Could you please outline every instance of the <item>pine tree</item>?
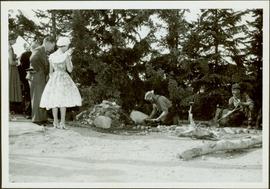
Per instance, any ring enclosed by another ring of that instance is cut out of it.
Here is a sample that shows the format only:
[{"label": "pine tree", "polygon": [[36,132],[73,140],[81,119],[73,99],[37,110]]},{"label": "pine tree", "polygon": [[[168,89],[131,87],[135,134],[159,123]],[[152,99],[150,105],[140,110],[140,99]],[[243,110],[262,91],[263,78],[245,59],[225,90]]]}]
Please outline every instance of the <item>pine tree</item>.
[{"label": "pine tree", "polygon": [[184,39],[185,41],[187,31],[189,26],[184,17],[185,11],[187,10],[157,10],[155,13],[164,25],[157,25],[157,31],[164,29],[167,31],[166,35],[159,40],[155,40],[159,47],[164,47],[162,48],[168,49],[168,53],[161,52],[153,50],[151,59],[147,65],[146,69],[147,81],[151,84],[149,89],[153,89],[159,94],[167,96],[172,101],[176,108],[179,112],[183,110],[183,98],[191,94],[186,90],[187,86],[186,80],[187,78],[185,67],[184,57],[182,53],[182,46]]},{"label": "pine tree", "polygon": [[142,39],[138,35],[138,28],[143,25],[148,23],[148,18],[151,14],[151,11],[143,10],[90,10],[86,11],[82,10],[73,12],[73,39],[76,50],[74,54],[74,60],[79,67],[77,74],[80,83],[86,87],[91,85],[88,96],[92,96],[93,100],[92,101],[97,103],[105,99],[109,99],[114,100],[120,104],[126,109],[132,109],[131,104],[135,105],[139,98],[142,98],[144,90],[136,90],[141,87],[143,83],[140,78],[140,74],[143,67],[144,62],[142,59],[146,56],[149,49],[148,41],[150,37],[148,36]]},{"label": "pine tree", "polygon": [[10,13],[9,16],[9,31],[15,32],[18,35],[22,37],[26,41],[29,43],[31,43],[35,37],[36,36],[40,36],[44,35],[40,31],[38,25],[36,25],[36,23],[24,16],[23,13],[19,10],[18,9],[18,13],[15,18],[11,17]]},{"label": "pine tree", "polygon": [[246,57],[247,55],[247,59],[246,64],[249,78],[249,82],[253,86],[251,90],[253,99],[255,100],[256,110],[259,110],[262,106],[262,77],[263,61],[262,57],[263,41],[263,10],[261,9],[256,9],[252,10],[249,10],[249,11],[254,19],[254,21],[248,21],[248,24],[251,28],[248,33],[249,41],[247,41],[247,45],[248,47]]},{"label": "pine tree", "polygon": [[[187,62],[190,62],[189,66],[193,67],[190,72],[190,79],[195,93],[199,93],[195,97],[196,101],[194,111],[197,111],[197,116],[208,119],[212,117],[217,104],[226,106],[230,93],[230,88],[231,84],[242,81],[246,77],[246,69],[244,65],[245,61],[245,49],[240,48],[241,45],[245,44],[246,36],[242,35],[243,31],[246,34],[247,28],[244,23],[241,22],[243,16],[247,13],[244,11],[234,11],[231,9],[209,9],[205,10],[201,10],[201,16],[196,22],[192,23],[192,27],[183,48],[184,53],[189,57]],[[205,88],[205,92],[201,93],[199,92],[202,87]],[[201,111],[206,108],[210,111]]]}]

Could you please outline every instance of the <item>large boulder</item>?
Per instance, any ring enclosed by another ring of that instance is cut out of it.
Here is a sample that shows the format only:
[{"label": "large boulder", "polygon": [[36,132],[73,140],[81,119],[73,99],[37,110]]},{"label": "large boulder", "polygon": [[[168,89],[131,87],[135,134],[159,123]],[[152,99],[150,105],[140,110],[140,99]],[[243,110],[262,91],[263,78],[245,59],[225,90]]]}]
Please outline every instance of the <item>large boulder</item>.
[{"label": "large boulder", "polygon": [[144,120],[149,117],[149,116],[139,111],[133,110],[130,115],[130,117],[134,122],[136,124],[140,124],[144,123]]},{"label": "large boulder", "polygon": [[110,117],[104,116],[99,116],[95,118],[94,122],[93,122],[96,127],[106,129],[110,128],[112,123],[112,119]]}]

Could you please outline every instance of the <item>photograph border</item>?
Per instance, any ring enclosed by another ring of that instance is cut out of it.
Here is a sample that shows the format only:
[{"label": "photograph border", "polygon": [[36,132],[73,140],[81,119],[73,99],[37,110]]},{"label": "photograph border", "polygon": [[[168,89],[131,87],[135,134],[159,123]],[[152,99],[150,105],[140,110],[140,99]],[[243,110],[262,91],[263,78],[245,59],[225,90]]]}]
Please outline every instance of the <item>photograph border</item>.
[{"label": "photograph border", "polygon": [[[186,1],[158,1],[154,3],[151,1],[40,1],[36,2],[32,1],[25,2],[21,1],[1,1],[1,135],[2,149],[1,153],[2,159],[2,188],[8,188],[12,187],[20,188],[24,187],[29,188],[33,187],[38,188],[56,188],[60,187],[69,188],[75,188],[79,187],[86,188],[92,187],[95,188],[99,187],[120,188],[124,187],[128,188],[141,187],[146,188],[150,187],[159,188],[188,188],[192,187],[207,188],[239,188],[265,188],[268,186],[269,176],[269,86],[269,5],[269,1]],[[9,160],[8,156],[9,152],[9,145],[8,136],[9,132],[8,125],[9,121],[8,116],[8,63],[8,57],[3,55],[8,55],[8,9],[23,9],[27,10],[34,9],[115,9],[183,9],[185,8],[195,9],[210,8],[214,8],[259,9],[263,9],[263,104],[263,143],[262,148],[263,154],[262,158],[263,162],[262,168],[263,174],[262,182],[258,183],[198,183],[126,183],[9,183]]]}]

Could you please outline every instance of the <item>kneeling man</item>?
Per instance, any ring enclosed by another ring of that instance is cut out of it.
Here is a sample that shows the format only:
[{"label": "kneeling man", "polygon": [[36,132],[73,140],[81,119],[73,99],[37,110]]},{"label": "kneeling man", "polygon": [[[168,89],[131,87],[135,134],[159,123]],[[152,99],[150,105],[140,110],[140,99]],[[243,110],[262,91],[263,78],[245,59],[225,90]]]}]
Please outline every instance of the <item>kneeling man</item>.
[{"label": "kneeling man", "polygon": [[[155,123],[160,123],[166,125],[172,125],[173,123],[174,112],[172,109],[172,102],[167,98],[165,96],[154,94],[154,90],[146,92],[145,96],[145,100],[150,102],[153,106],[153,109],[149,117],[145,120],[146,122]],[[159,115],[159,116],[155,118],[154,118],[158,113]]]}]

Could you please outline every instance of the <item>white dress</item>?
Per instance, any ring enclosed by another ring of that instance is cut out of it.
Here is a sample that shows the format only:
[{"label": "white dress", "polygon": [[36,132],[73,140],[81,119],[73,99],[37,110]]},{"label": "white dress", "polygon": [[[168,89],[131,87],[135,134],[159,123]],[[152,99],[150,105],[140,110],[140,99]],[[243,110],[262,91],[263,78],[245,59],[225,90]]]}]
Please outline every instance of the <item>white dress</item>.
[{"label": "white dress", "polygon": [[46,108],[47,110],[52,108],[59,107],[68,107],[81,106],[82,102],[81,96],[77,87],[67,72],[67,67],[66,65],[68,61],[71,61],[70,55],[67,53],[63,53],[60,48],[56,52],[52,53],[49,57],[49,61],[54,71],[50,75],[50,77],[46,85],[41,98],[40,105],[41,108]]}]

